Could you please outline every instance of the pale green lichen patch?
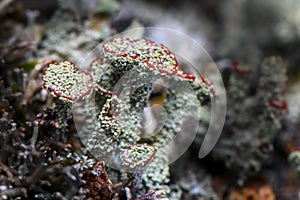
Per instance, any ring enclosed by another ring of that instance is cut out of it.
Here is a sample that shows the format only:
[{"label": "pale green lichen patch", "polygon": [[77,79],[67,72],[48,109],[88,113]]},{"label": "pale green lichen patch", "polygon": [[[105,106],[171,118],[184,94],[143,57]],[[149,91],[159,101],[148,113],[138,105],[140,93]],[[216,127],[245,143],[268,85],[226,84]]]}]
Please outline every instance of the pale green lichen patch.
[{"label": "pale green lichen patch", "polygon": [[152,160],[155,155],[155,151],[153,147],[145,143],[141,144],[137,144],[132,146],[129,146],[121,151],[121,157],[124,165],[128,166],[131,168],[142,168],[145,166]]},{"label": "pale green lichen patch", "polygon": [[63,101],[72,102],[87,95],[91,92],[92,88],[92,79],[91,75],[87,72],[80,71],[72,62],[64,61],[59,63],[57,62],[50,64],[48,68],[45,71],[43,75],[43,87],[50,91],[53,96]]}]

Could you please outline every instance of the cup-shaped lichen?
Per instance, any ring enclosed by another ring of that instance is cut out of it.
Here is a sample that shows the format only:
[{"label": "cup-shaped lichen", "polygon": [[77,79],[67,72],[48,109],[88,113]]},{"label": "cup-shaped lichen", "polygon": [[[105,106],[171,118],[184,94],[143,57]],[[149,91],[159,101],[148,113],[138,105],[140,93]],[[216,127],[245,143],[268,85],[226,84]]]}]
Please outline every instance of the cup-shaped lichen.
[{"label": "cup-shaped lichen", "polygon": [[67,121],[71,116],[70,112],[72,107],[72,103],[79,99],[84,97],[91,93],[93,84],[93,79],[91,75],[87,72],[81,71],[76,67],[74,63],[67,61],[57,62],[50,64],[48,68],[44,72],[42,79],[43,79],[43,87],[49,91],[54,98],[55,104],[55,109],[58,116],[57,118],[59,125],[60,123],[61,131],[65,129],[67,125]]},{"label": "cup-shaped lichen", "polygon": [[130,63],[131,64],[145,65],[145,66],[159,70],[159,72],[164,73],[171,75],[175,74],[178,70],[178,63],[175,57],[167,47],[161,44],[158,44],[150,40],[146,39],[139,39],[121,38],[117,38],[108,43],[103,45],[103,52],[106,57],[113,62],[116,61],[121,64],[117,67],[127,69],[123,67],[131,67]]},{"label": "cup-shaped lichen", "polygon": [[121,151],[121,157],[124,165],[129,167],[130,168],[138,170],[138,169],[142,169],[152,160],[156,153],[153,147],[148,144],[144,143],[142,144],[138,144],[131,146],[126,147],[126,148]]},{"label": "cup-shaped lichen", "polygon": [[48,68],[44,71],[43,78],[43,87],[50,91],[53,97],[60,99],[62,101],[73,102],[87,95],[91,92],[92,88],[92,82],[93,80],[91,75],[87,72],[80,71],[72,62],[64,61],[59,63],[57,62],[50,64]]}]

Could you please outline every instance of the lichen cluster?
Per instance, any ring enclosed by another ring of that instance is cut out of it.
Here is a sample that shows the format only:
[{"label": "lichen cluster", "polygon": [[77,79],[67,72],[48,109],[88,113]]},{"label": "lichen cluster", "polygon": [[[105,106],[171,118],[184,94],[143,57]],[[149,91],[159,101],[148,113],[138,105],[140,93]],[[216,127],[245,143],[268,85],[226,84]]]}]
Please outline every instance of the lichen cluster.
[{"label": "lichen cluster", "polygon": [[[145,39],[116,38],[104,44],[102,48],[103,55],[101,55],[91,63],[91,72],[94,78],[95,90],[95,96],[88,98],[85,104],[86,117],[90,117],[98,120],[88,123],[85,128],[87,133],[83,133],[83,140],[86,140],[86,147],[95,155],[100,159],[108,160],[108,164],[117,167],[127,169],[130,164],[130,170],[134,172],[139,171],[141,167],[147,164],[147,172],[142,175],[144,182],[143,190],[154,189],[163,189],[170,193],[168,185],[169,180],[168,161],[168,150],[167,146],[181,129],[181,125],[185,117],[190,116],[197,117],[199,114],[198,109],[204,103],[208,103],[211,95],[210,90],[207,85],[201,79],[196,81],[193,75],[185,73],[179,66],[175,57],[168,48],[161,44]],[[141,122],[144,118],[144,108],[150,105],[149,102],[150,97],[157,80],[162,80],[167,84],[163,90],[166,97],[163,103],[167,118],[162,128],[155,136],[143,138],[143,132],[141,128]]]},{"label": "lichen cluster", "polygon": [[[278,199],[282,200],[299,199],[300,173],[299,133],[300,123],[300,58],[299,1],[192,1],[175,1],[171,3],[163,1],[76,0],[38,1],[21,1],[5,0],[0,2],[0,180],[0,199],[8,200],[25,199],[53,199],[152,200],[168,200],[191,199],[195,200]],[[199,146],[204,147],[210,136],[209,132],[222,123],[215,118],[215,107],[225,95],[221,90],[223,83],[226,89],[227,103],[225,124],[218,142],[205,158],[198,159]],[[212,59],[202,50],[193,46],[195,42],[205,45]],[[201,71],[203,77],[190,73],[189,63],[196,65],[192,72]],[[179,30],[191,39],[169,29],[154,28],[158,26]],[[124,37],[107,40],[115,34]],[[165,41],[163,45],[153,41]],[[287,72],[287,83],[285,76],[285,67]],[[152,37],[152,41],[143,37]],[[189,135],[191,129],[196,131]],[[219,70],[222,76],[220,81]]]},{"label": "lichen cluster", "polygon": [[[252,67],[249,65],[238,64],[235,60],[232,64],[232,71],[228,83],[227,89],[229,105],[228,106],[226,123],[224,129],[225,130],[221,140],[214,150],[213,155],[219,160],[224,160],[226,166],[231,169],[235,169],[240,171],[238,176],[242,182],[246,179],[248,175],[253,174],[260,170],[266,160],[274,149],[273,142],[277,134],[282,127],[283,118],[287,110],[284,93],[286,80],[285,73],[285,64],[281,57],[271,56],[262,61],[259,67]],[[257,80],[254,85],[253,80]],[[243,106],[238,106],[243,102]]]}]

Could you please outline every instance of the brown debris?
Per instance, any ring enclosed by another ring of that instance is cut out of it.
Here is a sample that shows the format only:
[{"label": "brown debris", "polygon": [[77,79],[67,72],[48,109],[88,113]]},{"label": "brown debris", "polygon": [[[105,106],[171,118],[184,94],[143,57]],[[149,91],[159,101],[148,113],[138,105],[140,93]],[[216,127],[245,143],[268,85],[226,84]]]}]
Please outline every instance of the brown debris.
[{"label": "brown debris", "polygon": [[93,171],[86,171],[83,176],[83,179],[86,181],[85,186],[88,190],[89,191],[86,195],[87,198],[90,198],[94,200],[108,200],[112,198],[113,194],[113,185],[111,181],[109,180],[108,175],[105,169],[104,162],[100,161],[93,167]]},{"label": "brown debris", "polygon": [[36,65],[31,73],[30,78],[30,80],[28,84],[22,101],[22,105],[27,105],[27,104],[35,93],[41,89],[41,80],[40,80],[38,75],[42,73],[43,69],[49,65],[49,64],[53,61],[49,59],[45,59],[45,60],[41,62]]},{"label": "brown debris", "polygon": [[250,200],[248,199],[255,200],[276,200],[275,195],[271,187],[264,179],[260,178],[255,178],[248,181],[243,188],[239,189],[233,189],[230,193],[228,200]]},{"label": "brown debris", "polygon": [[4,171],[6,174],[9,180],[12,181],[13,179],[13,173],[12,173],[10,168],[0,161],[0,171]]}]

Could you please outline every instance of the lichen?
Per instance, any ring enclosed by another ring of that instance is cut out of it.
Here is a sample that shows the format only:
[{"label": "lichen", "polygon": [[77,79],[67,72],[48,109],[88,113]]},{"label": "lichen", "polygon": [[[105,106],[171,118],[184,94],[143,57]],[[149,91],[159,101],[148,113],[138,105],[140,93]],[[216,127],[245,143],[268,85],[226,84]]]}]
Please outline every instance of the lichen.
[{"label": "lichen", "polygon": [[[92,86],[93,78],[88,72],[80,71],[72,62],[64,61],[59,63],[57,62],[49,64],[49,66],[44,72],[42,77],[43,81],[43,87],[49,91],[54,98],[55,106],[55,111],[57,114],[57,121],[60,126],[60,128],[64,133],[67,126],[67,120],[71,119],[71,111],[73,103],[80,99],[84,98],[91,93],[93,84]],[[67,141],[64,135],[64,140]],[[60,133],[57,134],[60,135]]]},{"label": "lichen", "polygon": [[63,62],[59,63],[58,62],[50,64],[48,68],[44,71],[43,78],[43,87],[50,91],[52,95],[62,101],[73,102],[91,93],[92,87],[92,82],[93,80],[91,76],[88,72],[82,72],[72,63],[68,61]]},{"label": "lichen", "polygon": [[[143,184],[136,187],[142,187],[139,192],[146,191],[152,189],[159,190],[163,188],[169,195],[171,191],[169,187],[168,153],[169,149],[166,146],[172,141],[174,137],[181,129],[181,124],[183,119],[188,116],[197,116],[200,114],[198,108],[207,103],[211,95],[210,89],[203,79],[195,80],[194,76],[186,73],[178,66],[178,62],[175,57],[167,47],[147,39],[116,38],[102,45],[102,55],[99,55],[91,64],[91,70],[94,80],[96,94],[95,99],[85,102],[85,110],[100,110],[97,116],[98,122],[88,125],[93,131],[89,133],[86,145],[89,150],[100,159],[109,160],[107,163],[117,167],[130,162],[131,170],[136,169],[136,166],[143,166],[147,164],[147,169],[142,175]],[[160,131],[151,137],[145,138],[142,137],[141,121],[143,118],[143,111],[145,107],[149,106],[149,99],[157,80],[162,80],[166,83],[164,91],[166,95],[163,105],[167,115],[167,120]],[[97,101],[97,99],[103,99],[95,105],[90,101]],[[131,156],[125,159],[124,155]],[[137,150],[142,147],[145,150]],[[186,90],[188,86],[191,90]],[[154,157],[155,150],[157,152]]]},{"label": "lichen", "polygon": [[[229,104],[227,112],[227,117],[224,130],[226,130],[220,142],[216,147],[213,154],[218,160],[224,160],[226,166],[231,169],[240,170],[238,176],[241,184],[249,175],[260,170],[264,162],[269,156],[273,150],[273,141],[282,126],[284,116],[287,110],[284,92],[286,78],[285,75],[285,64],[281,57],[272,56],[265,59],[261,62],[260,66],[256,67],[243,64],[238,64],[236,60],[232,64],[232,69],[227,88],[228,98]],[[244,106],[239,106],[241,102]]]},{"label": "lichen", "polygon": [[300,154],[299,150],[296,149],[290,153],[288,157],[288,159],[295,171],[300,175]]}]

